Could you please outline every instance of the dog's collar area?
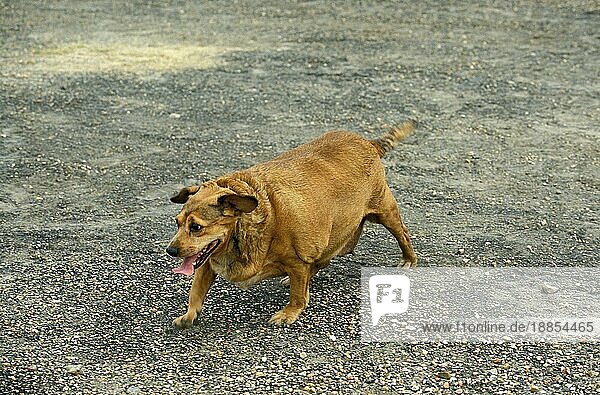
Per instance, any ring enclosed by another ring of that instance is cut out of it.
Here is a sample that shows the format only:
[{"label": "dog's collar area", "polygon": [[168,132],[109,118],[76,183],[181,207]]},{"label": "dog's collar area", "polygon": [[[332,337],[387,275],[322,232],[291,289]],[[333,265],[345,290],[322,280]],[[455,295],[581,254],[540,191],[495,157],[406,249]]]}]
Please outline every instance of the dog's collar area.
[{"label": "dog's collar area", "polygon": [[220,245],[221,241],[220,239],[216,239],[207,245],[200,253],[194,264],[194,270],[198,269],[210,256],[216,249],[219,245]]}]

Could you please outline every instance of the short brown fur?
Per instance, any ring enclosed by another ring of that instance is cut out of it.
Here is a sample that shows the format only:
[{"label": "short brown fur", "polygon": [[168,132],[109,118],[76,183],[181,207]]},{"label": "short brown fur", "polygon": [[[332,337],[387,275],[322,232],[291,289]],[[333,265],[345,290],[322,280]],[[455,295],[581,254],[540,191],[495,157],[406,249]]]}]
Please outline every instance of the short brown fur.
[{"label": "short brown fur", "polygon": [[[380,158],[414,129],[414,122],[407,122],[399,128],[394,128],[376,140],[367,140],[354,133],[342,132],[330,132],[313,141],[286,152],[272,160],[207,182],[201,185],[184,188],[172,200],[179,203],[185,203],[177,218],[179,230],[168,246],[177,249],[179,257],[183,258],[195,255],[217,237],[222,242],[209,258],[195,271],[186,314],[174,320],[174,326],[191,327],[202,307],[205,297],[217,274],[241,287],[246,288],[265,279],[280,276],[289,276],[290,302],[271,317],[270,323],[284,325],[293,323],[309,302],[309,281],[317,271],[326,266],[333,257],[351,252],[357,243],[366,220],[381,224],[393,234],[402,250],[404,267],[415,265],[417,261],[406,226],[402,222],[396,200],[387,184]],[[193,232],[188,228],[192,221],[202,226],[201,232]]]}]

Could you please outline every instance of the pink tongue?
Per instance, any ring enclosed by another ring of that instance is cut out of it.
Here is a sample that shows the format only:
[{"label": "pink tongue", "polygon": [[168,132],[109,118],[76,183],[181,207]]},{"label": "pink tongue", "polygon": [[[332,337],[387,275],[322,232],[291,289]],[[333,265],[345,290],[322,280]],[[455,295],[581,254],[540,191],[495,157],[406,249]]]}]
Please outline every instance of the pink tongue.
[{"label": "pink tongue", "polygon": [[192,257],[185,258],[180,266],[172,269],[173,274],[174,273],[183,274],[189,276],[193,275],[194,273],[194,263],[197,257],[195,256],[190,256]]}]

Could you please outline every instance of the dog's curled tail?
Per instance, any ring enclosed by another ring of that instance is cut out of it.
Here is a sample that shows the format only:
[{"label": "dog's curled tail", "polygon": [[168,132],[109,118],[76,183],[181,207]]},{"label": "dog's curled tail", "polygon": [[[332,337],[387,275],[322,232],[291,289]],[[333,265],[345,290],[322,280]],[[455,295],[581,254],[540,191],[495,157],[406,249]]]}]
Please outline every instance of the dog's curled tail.
[{"label": "dog's curled tail", "polygon": [[402,140],[408,136],[413,132],[416,127],[416,122],[413,120],[408,120],[398,127],[389,127],[390,130],[378,138],[370,141],[378,151],[380,157],[383,157],[386,153],[394,148],[398,142]]}]

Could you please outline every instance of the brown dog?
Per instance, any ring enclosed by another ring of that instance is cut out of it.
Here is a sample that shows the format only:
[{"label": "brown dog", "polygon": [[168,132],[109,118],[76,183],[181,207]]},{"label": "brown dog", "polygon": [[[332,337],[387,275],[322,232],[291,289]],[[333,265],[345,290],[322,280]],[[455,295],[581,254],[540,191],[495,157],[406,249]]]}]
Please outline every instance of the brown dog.
[{"label": "brown dog", "polygon": [[381,224],[393,234],[401,247],[405,268],[415,264],[417,259],[410,240],[408,230],[401,219],[397,203],[386,182],[385,173],[380,158],[414,130],[416,124],[410,120],[398,128],[393,128],[377,140],[367,140],[353,133],[341,132],[330,132],[315,140],[284,153],[273,160],[197,185],[184,188],[170,201],[185,204],[176,218],[179,229],[167,248],[168,255],[183,258],[183,263],[173,272],[194,275],[187,313],[173,321],[173,325],[186,328],[193,324],[202,308],[205,297],[217,274],[245,289],[265,279],[280,276],[289,276],[290,302],[270,319],[271,323],[282,325],[293,323],[309,302],[309,282],[316,272],[327,265],[333,257],[351,252],[358,242],[365,220]]}]

